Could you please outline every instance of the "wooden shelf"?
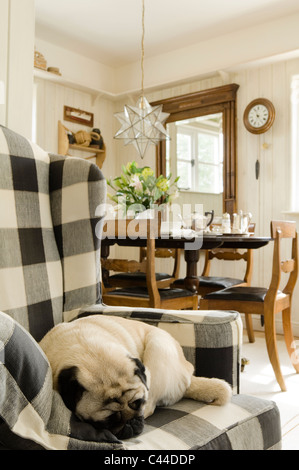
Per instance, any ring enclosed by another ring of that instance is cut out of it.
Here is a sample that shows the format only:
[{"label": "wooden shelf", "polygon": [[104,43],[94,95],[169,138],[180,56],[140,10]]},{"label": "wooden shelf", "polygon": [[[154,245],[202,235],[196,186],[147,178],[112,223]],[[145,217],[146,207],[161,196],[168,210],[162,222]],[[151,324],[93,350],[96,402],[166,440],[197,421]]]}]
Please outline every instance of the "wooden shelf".
[{"label": "wooden shelf", "polygon": [[62,123],[58,120],[58,153],[62,155],[69,155],[69,149],[77,150],[77,151],[90,153],[93,155],[87,156],[79,156],[84,159],[89,159],[96,158],[96,163],[99,168],[102,168],[104,162],[106,157],[106,148],[104,143],[103,149],[100,149],[91,147],[87,147],[82,145],[76,144],[70,144],[68,139],[66,129]]},{"label": "wooden shelf", "polygon": [[105,151],[104,149],[100,149],[91,147],[88,147],[76,144],[69,144],[69,148],[71,149],[83,151],[90,152],[98,154],[105,153]]},{"label": "wooden shelf", "polygon": [[76,82],[73,80],[57,74],[40,69],[34,67],[34,77],[39,78],[43,80],[48,81],[55,83],[80,91],[85,92],[91,95],[92,99],[92,103],[94,104],[98,97],[105,96],[112,99],[115,98],[115,95],[106,91],[94,88],[84,84]]}]

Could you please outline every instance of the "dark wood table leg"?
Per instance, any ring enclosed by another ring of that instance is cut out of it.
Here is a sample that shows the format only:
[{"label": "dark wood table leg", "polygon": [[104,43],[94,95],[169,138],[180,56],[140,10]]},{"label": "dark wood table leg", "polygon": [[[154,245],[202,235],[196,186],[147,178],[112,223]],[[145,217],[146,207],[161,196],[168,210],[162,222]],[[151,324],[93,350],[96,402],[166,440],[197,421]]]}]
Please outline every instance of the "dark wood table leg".
[{"label": "dark wood table leg", "polygon": [[197,291],[199,284],[199,282],[197,274],[197,264],[199,260],[199,255],[200,251],[198,250],[185,250],[184,252],[184,256],[186,263],[186,276],[184,282],[186,290],[187,289],[195,293]]},{"label": "dark wood table leg", "polygon": [[[105,268],[103,266],[101,267],[102,273],[102,280],[105,287],[109,287],[109,280],[108,282],[109,276],[109,271]],[[107,244],[103,244],[102,242],[101,249],[101,258],[106,259],[109,257],[110,250],[110,246]]]}]

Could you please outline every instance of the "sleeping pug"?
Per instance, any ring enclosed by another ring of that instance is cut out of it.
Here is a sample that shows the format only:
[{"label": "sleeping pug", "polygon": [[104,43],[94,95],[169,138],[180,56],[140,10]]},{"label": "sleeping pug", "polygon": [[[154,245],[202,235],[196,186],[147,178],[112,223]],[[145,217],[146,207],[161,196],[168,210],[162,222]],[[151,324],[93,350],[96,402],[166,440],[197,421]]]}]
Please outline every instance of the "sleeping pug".
[{"label": "sleeping pug", "polygon": [[157,406],[165,406],[174,404],[184,397],[206,402],[215,405],[223,405],[229,401],[231,396],[231,387],[222,380],[197,377],[193,376],[193,366],[185,359],[181,346],[171,335],[161,329],[142,322],[114,316],[92,315],[67,323],[62,323],[53,328],[42,340],[40,345],[49,359],[53,373],[53,386],[60,393],[65,404],[80,420],[89,422],[99,429],[107,429],[119,439],[125,439],[141,433],[143,429],[143,420],[152,414]]}]

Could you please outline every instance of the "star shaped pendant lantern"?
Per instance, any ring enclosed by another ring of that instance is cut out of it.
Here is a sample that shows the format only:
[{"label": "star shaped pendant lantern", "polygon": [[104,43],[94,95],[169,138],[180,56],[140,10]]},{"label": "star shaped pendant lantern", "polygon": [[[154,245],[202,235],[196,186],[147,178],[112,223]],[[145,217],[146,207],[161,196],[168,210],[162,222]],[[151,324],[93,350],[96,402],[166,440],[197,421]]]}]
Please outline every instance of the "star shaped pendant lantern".
[{"label": "star shaped pendant lantern", "polygon": [[124,105],[124,112],[115,114],[115,116],[122,125],[121,127],[114,137],[117,139],[124,139],[124,145],[133,144],[141,157],[144,158],[144,157],[149,145],[156,144],[161,140],[165,140],[169,138],[163,125],[170,113],[164,113],[162,110],[162,105],[154,106],[152,107],[144,96],[141,96],[138,100],[135,106]]},{"label": "star shaped pendant lantern", "polygon": [[152,107],[144,95],[143,88],[144,78],[144,69],[143,65],[144,59],[144,14],[145,10],[144,5],[144,0],[142,0],[142,47],[141,64],[142,78],[141,87],[142,93],[135,106],[124,105],[124,112],[115,114],[115,116],[120,122],[122,126],[119,131],[115,134],[114,138],[119,139],[124,139],[124,145],[133,144],[138,152],[141,158],[144,158],[146,152],[150,144],[157,144],[159,141],[169,139],[163,124],[170,114],[162,112],[162,105]]}]

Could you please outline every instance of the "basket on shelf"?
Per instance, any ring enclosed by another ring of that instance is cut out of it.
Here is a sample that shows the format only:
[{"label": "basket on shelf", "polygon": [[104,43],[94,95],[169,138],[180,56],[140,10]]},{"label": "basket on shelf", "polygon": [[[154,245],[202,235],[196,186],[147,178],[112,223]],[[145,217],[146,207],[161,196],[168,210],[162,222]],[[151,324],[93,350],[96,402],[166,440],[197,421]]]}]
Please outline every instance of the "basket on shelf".
[{"label": "basket on shelf", "polygon": [[35,50],[34,57],[34,67],[44,70],[47,70],[47,62],[44,57],[41,53]]},{"label": "basket on shelf", "polygon": [[74,134],[68,128],[63,125],[61,121],[58,121],[58,153],[62,155],[69,155],[69,149],[78,150],[85,152],[93,153],[94,154],[83,158],[89,159],[94,158],[96,159],[96,163],[101,169],[104,162],[106,155],[106,150],[104,142],[101,149],[97,146],[90,146],[90,143],[95,139],[99,139],[99,134],[94,132],[89,132],[82,130],[79,131]]}]

